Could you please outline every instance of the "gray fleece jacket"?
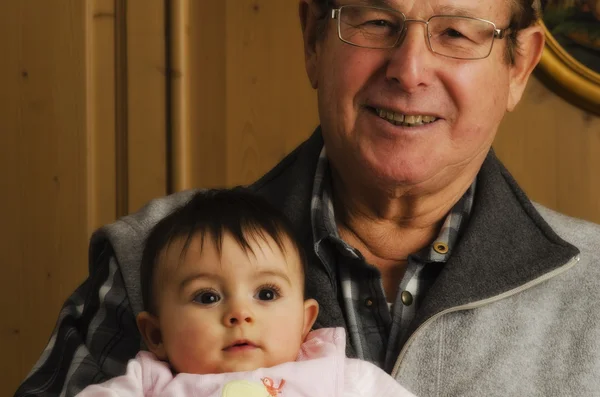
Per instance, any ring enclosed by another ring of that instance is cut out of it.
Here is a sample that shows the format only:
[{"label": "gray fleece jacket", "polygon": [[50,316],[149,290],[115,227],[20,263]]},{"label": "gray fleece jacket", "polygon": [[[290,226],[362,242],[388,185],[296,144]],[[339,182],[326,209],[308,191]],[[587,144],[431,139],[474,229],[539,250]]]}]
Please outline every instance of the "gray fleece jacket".
[{"label": "gray fleece jacket", "polygon": [[[567,217],[531,203],[491,150],[478,175],[477,189],[470,219],[449,260],[428,293],[410,327],[410,334],[391,374],[408,389],[419,396],[600,396],[600,226]],[[336,274],[329,272],[314,254],[310,221],[310,200],[317,159],[323,143],[319,129],[315,134],[251,187],[285,212],[292,222],[308,254],[307,294],[320,302],[320,313],[314,328],[346,326],[337,293]],[[193,192],[187,191],[152,201],[142,210],[94,233],[90,249],[90,264],[109,244],[114,250],[133,310],[136,314],[143,309],[139,281],[139,265],[145,237],[152,226],[174,208],[186,202]],[[355,354],[348,340],[348,356]]]}]

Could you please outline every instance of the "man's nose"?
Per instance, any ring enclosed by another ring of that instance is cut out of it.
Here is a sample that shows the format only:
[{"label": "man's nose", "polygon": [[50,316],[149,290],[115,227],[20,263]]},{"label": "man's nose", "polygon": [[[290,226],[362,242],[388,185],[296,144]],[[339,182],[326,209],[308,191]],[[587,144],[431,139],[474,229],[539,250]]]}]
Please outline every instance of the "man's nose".
[{"label": "man's nose", "polygon": [[223,322],[225,326],[230,327],[234,326],[238,326],[242,324],[250,324],[254,322],[254,316],[248,304],[244,302],[235,300],[229,303],[229,306],[223,318]]},{"label": "man's nose", "polygon": [[434,56],[429,47],[427,39],[427,25],[425,21],[417,20],[407,20],[407,25],[398,45],[392,51],[386,70],[386,76],[388,80],[396,82],[404,91],[411,92],[423,85],[427,85],[428,81],[428,74],[431,68],[431,62],[434,62]]}]

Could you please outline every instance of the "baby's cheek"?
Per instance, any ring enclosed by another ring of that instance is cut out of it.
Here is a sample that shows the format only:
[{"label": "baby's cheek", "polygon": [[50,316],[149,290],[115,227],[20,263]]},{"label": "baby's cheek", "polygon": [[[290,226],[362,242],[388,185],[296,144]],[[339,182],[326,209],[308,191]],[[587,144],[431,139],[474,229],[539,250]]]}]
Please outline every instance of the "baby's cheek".
[{"label": "baby's cheek", "polygon": [[206,373],[207,369],[202,367],[208,363],[211,354],[210,346],[217,346],[217,342],[211,339],[210,334],[194,326],[186,326],[178,329],[176,333],[172,335],[170,352],[169,357],[171,364],[178,372],[197,373]]}]

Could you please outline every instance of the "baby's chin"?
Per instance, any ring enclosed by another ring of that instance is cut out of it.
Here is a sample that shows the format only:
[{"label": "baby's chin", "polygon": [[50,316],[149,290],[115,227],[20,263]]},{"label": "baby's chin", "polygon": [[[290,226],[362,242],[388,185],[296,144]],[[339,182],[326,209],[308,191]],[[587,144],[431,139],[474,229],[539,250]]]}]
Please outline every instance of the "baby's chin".
[{"label": "baby's chin", "polygon": [[245,352],[235,357],[223,357],[217,360],[189,361],[178,367],[173,369],[175,373],[208,374],[216,374],[238,372],[245,372],[254,371],[261,368],[268,368],[288,362],[295,362],[295,357],[291,358],[287,357],[270,357],[260,353],[263,352]]},{"label": "baby's chin", "polygon": [[241,372],[245,372],[254,371],[261,368],[268,368],[274,366],[285,363],[274,360],[233,360],[230,362],[224,362],[219,365],[214,367],[212,371],[203,373],[222,373]]},{"label": "baby's chin", "polygon": [[281,364],[283,364],[278,362],[276,363],[269,363],[262,361],[244,361],[246,362],[225,363],[222,367],[220,373],[237,372],[243,372],[252,371],[256,370],[260,368],[266,368]]}]

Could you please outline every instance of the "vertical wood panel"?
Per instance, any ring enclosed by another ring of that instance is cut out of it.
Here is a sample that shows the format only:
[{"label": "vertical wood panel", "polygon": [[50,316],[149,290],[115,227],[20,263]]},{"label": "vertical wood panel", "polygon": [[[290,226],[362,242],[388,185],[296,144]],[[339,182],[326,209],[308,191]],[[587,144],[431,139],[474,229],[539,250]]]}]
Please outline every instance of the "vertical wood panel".
[{"label": "vertical wood panel", "polygon": [[0,47],[3,57],[0,67],[0,73],[3,88],[0,92],[0,175],[0,205],[3,210],[2,218],[4,227],[0,228],[0,249],[3,253],[3,279],[0,290],[0,310],[5,314],[0,321],[0,348],[8,359],[0,365],[0,393],[4,395],[14,392],[23,364],[19,358],[21,337],[22,320],[20,316],[21,307],[16,301],[15,296],[22,283],[22,272],[20,268],[23,253],[19,239],[19,230],[15,230],[21,222],[23,209],[19,206],[25,191],[21,185],[22,170],[18,165],[21,148],[20,130],[22,123],[22,116],[19,104],[21,99],[19,89],[28,75],[21,67],[19,44],[22,40],[19,25],[21,18],[21,8],[17,2],[0,3],[0,37],[12,37],[11,41],[1,40]]},{"label": "vertical wood panel", "polygon": [[115,143],[115,156],[116,204],[117,218],[127,214],[129,209],[129,150],[128,133],[130,112],[129,111],[128,60],[129,62],[128,52],[128,2],[125,0],[115,0],[115,52],[114,56],[115,62],[114,66],[115,76],[115,131],[114,135]]},{"label": "vertical wood panel", "polygon": [[190,127],[191,161],[190,178],[194,187],[219,187],[227,184],[226,176],[227,154],[225,145],[226,139],[226,121],[229,115],[226,114],[225,99],[226,50],[225,45],[226,25],[226,1],[190,1],[190,31],[189,29],[190,77]]},{"label": "vertical wood panel", "polygon": [[88,172],[87,176],[88,236],[97,228],[114,220],[117,214],[116,201],[116,144],[115,140],[116,108],[115,99],[116,95],[115,54],[115,20],[116,12],[114,0],[95,0],[86,2],[87,10],[85,17],[89,27],[86,31],[87,77],[86,89],[88,121],[87,128],[88,141],[87,156]]},{"label": "vertical wood panel", "polygon": [[2,27],[3,59],[0,71],[3,79],[0,112],[2,158],[0,162],[0,180],[9,182],[8,189],[3,189],[0,205],[4,209],[3,226],[0,238],[3,255],[3,273],[0,301],[2,313],[0,337],[0,348],[6,356],[0,367],[0,395],[10,395],[38,357],[47,340],[64,299],[86,275],[87,210],[86,205],[86,132],[85,58],[85,3],[72,0],[57,0],[52,2],[17,1],[3,2],[0,6],[0,23]]},{"label": "vertical wood panel", "polygon": [[561,212],[600,223],[600,185],[598,181],[598,171],[600,171],[600,118],[584,111],[570,104],[550,91],[535,77],[531,79],[522,101],[514,112],[505,118],[494,145],[499,156],[532,199]]},{"label": "vertical wood panel", "polygon": [[268,0],[228,0],[227,4],[226,35],[226,103],[227,185],[246,184],[255,180],[274,165],[301,141],[310,135],[317,123],[315,95],[305,74],[297,6],[297,2]]},{"label": "vertical wood panel", "polygon": [[185,190],[191,188],[191,160],[190,99],[190,40],[189,42],[191,4],[189,0],[174,0],[168,3],[170,7],[168,11],[169,35],[168,49],[170,66],[169,71],[169,109],[170,113],[169,134],[171,155],[170,184],[169,189],[175,191]]},{"label": "vertical wood panel", "polygon": [[204,187],[227,186],[250,183],[267,171],[310,134],[317,124],[316,95],[310,86],[304,70],[303,54],[296,2],[269,0],[229,0],[221,2],[191,2],[190,34],[191,80],[191,111],[192,176],[193,186]]},{"label": "vertical wood panel", "polygon": [[166,194],[166,81],[165,32],[165,0],[136,0],[127,2],[127,93],[128,98],[127,119],[128,162],[126,171],[128,175],[128,212],[136,211],[151,199]]}]

